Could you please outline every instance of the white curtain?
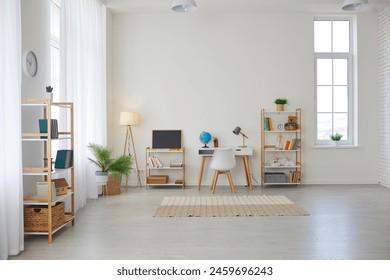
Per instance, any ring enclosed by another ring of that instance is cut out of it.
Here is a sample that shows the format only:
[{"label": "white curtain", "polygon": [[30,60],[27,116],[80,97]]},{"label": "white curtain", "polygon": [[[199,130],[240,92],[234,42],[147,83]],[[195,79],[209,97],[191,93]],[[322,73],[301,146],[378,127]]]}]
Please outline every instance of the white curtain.
[{"label": "white curtain", "polygon": [[379,150],[378,157],[378,172],[379,170],[378,180],[380,184],[385,186],[390,187],[390,150],[389,145],[390,123],[390,44],[390,7],[379,12],[378,21],[378,66],[379,64],[378,72],[379,76],[378,85],[378,113],[379,117],[378,146]]},{"label": "white curtain", "polygon": [[15,255],[24,249],[23,206],[23,200],[21,146],[21,17],[20,0],[0,0],[0,134],[0,233],[0,259],[7,259],[9,255]]},{"label": "white curtain", "polygon": [[94,167],[87,161],[87,146],[90,142],[106,145],[107,141],[106,114],[106,97],[104,69],[105,55],[103,51],[103,32],[104,28],[103,13],[103,6],[99,0],[62,0],[61,9],[61,92],[65,93],[68,101],[74,102],[75,113],[74,111],[75,156],[74,160],[75,168],[75,204],[76,210],[85,205],[87,198],[97,198],[97,189],[94,176]]}]

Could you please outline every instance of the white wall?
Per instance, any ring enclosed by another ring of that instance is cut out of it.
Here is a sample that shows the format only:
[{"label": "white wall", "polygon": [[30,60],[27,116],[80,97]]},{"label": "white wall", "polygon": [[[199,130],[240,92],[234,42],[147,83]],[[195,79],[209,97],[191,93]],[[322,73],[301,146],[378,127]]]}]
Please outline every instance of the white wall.
[{"label": "white wall", "polygon": [[[22,98],[45,98],[46,86],[50,85],[50,0],[21,0],[22,20],[22,53],[31,50],[36,54],[38,62],[38,70],[37,74],[34,78],[30,78],[23,74],[22,77]],[[23,142],[23,166],[42,166],[43,161],[42,150],[42,143],[38,142]],[[42,108],[30,108],[22,108],[22,132],[38,132],[38,119],[42,117]],[[24,176],[24,195],[27,196],[36,193],[36,186],[35,182],[38,178]]]},{"label": "white wall", "polygon": [[[145,170],[145,148],[151,145],[151,130],[156,129],[182,129],[186,154],[186,184],[196,185],[200,166],[197,150],[201,145],[198,138],[201,131],[207,131],[219,139],[220,146],[239,146],[242,138],[231,133],[235,126],[240,126],[249,139],[246,144],[254,148],[255,154],[250,160],[253,176],[260,182],[260,108],[274,109],[273,99],[285,96],[289,101],[288,109],[303,108],[303,183],[366,183],[377,182],[376,139],[376,80],[376,15],[369,13],[358,17],[359,66],[359,149],[313,149],[314,129],[313,117],[314,111],[313,13],[196,13],[192,14],[154,13],[114,14],[112,21],[112,87],[109,143],[119,155],[122,151],[126,130],[118,125],[120,112],[133,110],[141,114],[141,124],[133,128],[140,164]],[[236,185],[245,183],[242,162],[233,174]],[[207,171],[205,182],[211,182],[211,172]]]}]

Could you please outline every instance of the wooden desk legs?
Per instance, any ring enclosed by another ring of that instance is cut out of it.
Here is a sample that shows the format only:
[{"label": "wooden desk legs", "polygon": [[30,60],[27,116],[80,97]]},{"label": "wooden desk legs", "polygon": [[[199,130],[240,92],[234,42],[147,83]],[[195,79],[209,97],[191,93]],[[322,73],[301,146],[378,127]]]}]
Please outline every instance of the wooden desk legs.
[{"label": "wooden desk legs", "polygon": [[243,156],[243,160],[245,172],[247,184],[250,188],[250,190],[253,190],[253,187],[251,178],[249,162],[249,157],[247,156]]},{"label": "wooden desk legs", "polygon": [[198,186],[198,191],[200,191],[202,180],[204,169],[205,162],[206,158],[207,157],[203,156],[201,158],[201,166],[199,179]]}]

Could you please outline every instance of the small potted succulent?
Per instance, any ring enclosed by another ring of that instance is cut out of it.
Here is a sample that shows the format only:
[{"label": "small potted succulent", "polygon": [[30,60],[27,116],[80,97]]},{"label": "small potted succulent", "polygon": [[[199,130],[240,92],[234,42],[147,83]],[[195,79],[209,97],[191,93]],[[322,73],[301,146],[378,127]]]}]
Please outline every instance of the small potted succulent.
[{"label": "small potted succulent", "polygon": [[276,98],[274,102],[276,105],[276,110],[279,111],[284,111],[284,105],[287,104],[287,99],[285,98],[277,98],[277,100]]},{"label": "small potted succulent", "polygon": [[343,135],[338,133],[336,133],[331,135],[330,134],[330,139],[335,143],[333,144],[337,144],[341,139]]},{"label": "small potted succulent", "polygon": [[116,158],[111,157],[112,151],[106,147],[92,143],[88,144],[88,149],[93,153],[94,159],[88,157],[89,161],[98,167],[99,171],[98,169],[95,173],[96,177],[96,183],[106,183],[108,180],[108,173],[112,174],[115,177],[119,179],[121,175],[130,173],[132,160],[131,156],[123,155]]}]

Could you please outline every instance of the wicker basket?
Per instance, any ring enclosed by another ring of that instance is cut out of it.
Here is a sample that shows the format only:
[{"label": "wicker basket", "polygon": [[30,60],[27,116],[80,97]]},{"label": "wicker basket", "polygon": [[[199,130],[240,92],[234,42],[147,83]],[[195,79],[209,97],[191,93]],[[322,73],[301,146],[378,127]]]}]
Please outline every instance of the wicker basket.
[{"label": "wicker basket", "polygon": [[[36,205],[38,206],[29,206],[24,208],[24,228],[25,232],[47,232],[49,228],[48,227],[48,207],[46,206]],[[60,202],[52,207],[52,230],[56,229],[65,223],[65,207],[64,202]]]},{"label": "wicker basket", "polygon": [[106,193],[106,188],[104,187],[103,186],[103,191],[104,195],[111,195],[116,195],[121,193],[121,181],[120,179],[116,179],[113,175],[109,174],[108,178],[107,187],[107,194]]}]

